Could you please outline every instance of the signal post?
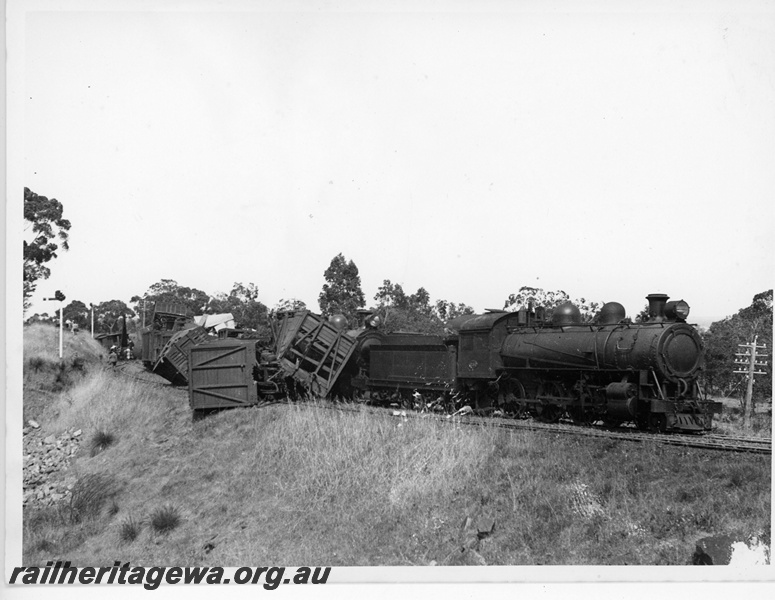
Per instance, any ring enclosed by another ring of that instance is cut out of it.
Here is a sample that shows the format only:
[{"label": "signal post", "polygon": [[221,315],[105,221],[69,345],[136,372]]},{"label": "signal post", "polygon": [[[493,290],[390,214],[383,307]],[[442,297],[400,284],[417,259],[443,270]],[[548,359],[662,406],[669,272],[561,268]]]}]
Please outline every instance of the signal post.
[{"label": "signal post", "polygon": [[65,299],[65,295],[59,290],[56,290],[54,298],[44,298],[44,300],[49,301],[60,301],[59,312],[59,359],[61,360],[63,357],[63,304],[62,304]]}]

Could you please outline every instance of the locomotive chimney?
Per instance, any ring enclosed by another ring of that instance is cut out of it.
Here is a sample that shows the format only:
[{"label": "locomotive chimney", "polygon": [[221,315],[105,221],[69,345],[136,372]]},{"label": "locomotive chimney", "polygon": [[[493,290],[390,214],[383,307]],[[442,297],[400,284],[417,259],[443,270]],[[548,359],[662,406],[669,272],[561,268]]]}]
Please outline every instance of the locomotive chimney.
[{"label": "locomotive chimney", "polygon": [[649,303],[649,309],[648,307],[649,315],[648,322],[662,322],[666,320],[665,313],[665,306],[669,296],[665,294],[660,294],[649,294],[646,298]]}]

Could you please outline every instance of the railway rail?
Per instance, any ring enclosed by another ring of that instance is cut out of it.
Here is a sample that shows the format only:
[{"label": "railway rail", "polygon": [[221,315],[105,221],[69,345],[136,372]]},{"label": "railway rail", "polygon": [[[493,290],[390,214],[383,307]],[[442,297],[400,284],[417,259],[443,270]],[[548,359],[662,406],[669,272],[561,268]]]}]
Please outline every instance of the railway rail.
[{"label": "railway rail", "polygon": [[[331,403],[327,402],[305,403],[290,403],[286,401],[266,401],[255,406],[259,408],[275,404],[293,404],[299,406],[314,408],[322,408],[344,412],[367,411],[375,415],[386,416],[394,415],[409,419],[432,418],[444,423],[472,426],[492,426],[506,429],[527,430],[549,433],[594,437],[639,443],[652,442],[667,445],[732,452],[744,452],[758,454],[772,454],[771,438],[764,438],[712,433],[699,435],[664,434],[645,432],[626,427],[610,428],[564,423],[544,423],[533,420],[518,420],[494,417],[465,416],[456,416],[392,408],[387,409],[371,406],[361,403]],[[116,367],[123,375],[145,383],[173,388],[168,381],[161,377],[143,370],[139,363],[131,361],[121,363]]]},{"label": "railway rail", "polygon": [[115,370],[134,380],[149,384],[172,388],[171,383],[162,377],[146,370],[142,366],[138,361],[133,360],[117,362]]},{"label": "railway rail", "polygon": [[[433,418],[441,422],[469,426],[492,426],[506,429],[527,430],[548,433],[593,437],[643,443],[649,442],[667,445],[732,452],[744,452],[758,454],[772,454],[771,438],[762,438],[724,435],[720,434],[688,435],[649,433],[626,428],[609,429],[593,426],[582,427],[574,424],[556,423],[543,423],[529,420],[525,421],[488,417],[453,416],[396,409],[392,409],[392,415],[404,418]],[[362,405],[315,404],[311,405],[335,410],[356,412],[362,410],[366,410],[375,414],[386,415],[384,409]]]}]

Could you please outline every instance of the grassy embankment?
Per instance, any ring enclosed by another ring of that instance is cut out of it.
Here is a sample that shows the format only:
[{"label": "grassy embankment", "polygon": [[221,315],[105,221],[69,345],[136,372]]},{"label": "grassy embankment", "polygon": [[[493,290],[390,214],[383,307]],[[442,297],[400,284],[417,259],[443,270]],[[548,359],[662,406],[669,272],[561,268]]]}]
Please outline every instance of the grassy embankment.
[{"label": "grassy embankment", "polygon": [[[770,458],[485,428],[463,428],[445,423],[329,411],[321,407],[280,406],[223,412],[192,423],[185,392],[134,381],[89,361],[82,380],[34,405],[34,413],[47,435],[75,426],[84,430],[84,442],[71,468],[77,478],[71,500],[64,507],[28,510],[24,517],[24,563],[29,565],[62,558],[79,565],[111,565],[115,559],[135,565],[250,565],[273,564],[389,565],[468,564],[686,564],[699,537],[716,533],[759,534],[770,544]],[[481,518],[494,520],[494,531],[480,542],[465,519],[475,523]],[[28,376],[26,385],[44,387],[40,377]]]}]

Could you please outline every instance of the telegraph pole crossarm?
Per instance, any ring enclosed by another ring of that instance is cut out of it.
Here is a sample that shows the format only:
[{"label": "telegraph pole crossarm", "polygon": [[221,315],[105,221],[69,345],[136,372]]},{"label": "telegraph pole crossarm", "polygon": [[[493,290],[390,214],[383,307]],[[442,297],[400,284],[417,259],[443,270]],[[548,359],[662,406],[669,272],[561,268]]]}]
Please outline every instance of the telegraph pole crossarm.
[{"label": "telegraph pole crossarm", "polygon": [[763,375],[767,373],[761,369],[767,366],[767,361],[761,360],[769,355],[757,351],[762,350],[766,350],[766,344],[761,345],[757,344],[758,336],[755,336],[753,342],[746,344],[738,344],[739,347],[745,349],[745,351],[736,353],[737,358],[733,361],[739,368],[732,373],[747,375],[747,388],[743,406],[744,426],[746,429],[750,428],[752,413],[753,415],[753,404],[752,400],[754,379],[754,375]]}]

